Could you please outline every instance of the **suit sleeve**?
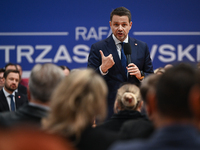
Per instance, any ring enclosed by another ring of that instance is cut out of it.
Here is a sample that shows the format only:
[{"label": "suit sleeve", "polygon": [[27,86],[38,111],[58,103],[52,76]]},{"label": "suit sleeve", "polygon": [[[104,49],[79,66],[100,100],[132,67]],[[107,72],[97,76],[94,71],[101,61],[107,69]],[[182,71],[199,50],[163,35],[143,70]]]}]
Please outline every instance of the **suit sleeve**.
[{"label": "suit sleeve", "polygon": [[101,61],[101,56],[99,50],[101,49],[98,49],[95,45],[94,43],[91,47],[91,48],[88,59],[88,63],[87,67],[90,68],[94,69],[94,70],[100,74],[101,74],[99,69],[99,65],[100,66],[102,62]]},{"label": "suit sleeve", "polygon": [[153,68],[152,61],[150,57],[150,54],[149,49],[146,43],[145,48],[146,46],[145,53],[145,60],[144,64],[145,62],[143,70],[145,76],[147,76],[149,74],[153,73]]}]

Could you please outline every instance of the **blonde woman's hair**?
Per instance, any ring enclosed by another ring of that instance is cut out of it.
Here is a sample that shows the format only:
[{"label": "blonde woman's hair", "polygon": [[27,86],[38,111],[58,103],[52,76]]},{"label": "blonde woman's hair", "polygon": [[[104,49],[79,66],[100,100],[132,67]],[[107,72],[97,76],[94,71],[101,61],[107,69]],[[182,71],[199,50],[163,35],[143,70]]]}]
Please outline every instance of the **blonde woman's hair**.
[{"label": "blonde woman's hair", "polygon": [[78,139],[83,130],[88,126],[91,125],[95,117],[101,121],[105,119],[107,112],[106,98],[107,96],[107,87],[103,78],[99,75],[93,70],[89,69],[84,69],[82,70],[78,70],[69,74],[65,79],[58,87],[53,94],[51,101],[51,106],[50,104],[51,110],[49,116],[43,120],[43,126],[48,132],[59,134],[65,137],[75,136]]},{"label": "blonde woman's hair", "polygon": [[[131,84],[126,84],[124,85],[118,89],[115,102],[114,111],[117,112],[118,112],[117,107],[119,107],[121,111],[122,110],[136,110],[140,101],[141,101],[140,89],[135,85]],[[118,106],[115,104],[118,103]]]}]

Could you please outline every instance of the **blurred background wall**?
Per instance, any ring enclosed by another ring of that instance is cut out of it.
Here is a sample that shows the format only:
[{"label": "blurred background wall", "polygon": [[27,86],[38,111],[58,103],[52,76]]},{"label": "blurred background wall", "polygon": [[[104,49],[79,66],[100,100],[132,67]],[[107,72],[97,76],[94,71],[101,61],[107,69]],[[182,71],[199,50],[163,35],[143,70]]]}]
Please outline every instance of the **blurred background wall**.
[{"label": "blurred background wall", "polygon": [[72,69],[83,67],[87,67],[87,58],[92,44],[109,36],[111,32],[109,25],[110,13],[113,9],[122,6],[126,7],[131,11],[133,24],[131,29],[129,35],[148,44],[153,62],[154,68],[162,67],[167,64],[171,64],[184,61],[194,63],[200,62],[200,0],[112,0],[27,0],[0,0],[0,68],[4,67],[6,63],[10,62],[20,64],[23,69],[23,78],[28,78],[31,70],[34,65],[38,63],[54,63],[58,65],[65,65]]}]

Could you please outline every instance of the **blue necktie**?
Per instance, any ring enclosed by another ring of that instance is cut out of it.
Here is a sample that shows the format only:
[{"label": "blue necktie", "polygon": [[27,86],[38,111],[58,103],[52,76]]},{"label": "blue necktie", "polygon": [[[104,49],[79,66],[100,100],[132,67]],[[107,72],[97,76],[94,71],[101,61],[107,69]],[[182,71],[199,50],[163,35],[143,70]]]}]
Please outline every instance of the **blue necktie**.
[{"label": "blue necktie", "polygon": [[13,99],[13,95],[9,95],[9,96],[11,99],[10,108],[11,106],[11,111],[15,111],[15,104]]},{"label": "blue necktie", "polygon": [[123,47],[124,43],[123,41],[122,43],[120,43],[122,48],[121,49],[121,63],[126,75],[127,75],[127,68],[126,70],[127,65],[127,61],[124,51]]}]

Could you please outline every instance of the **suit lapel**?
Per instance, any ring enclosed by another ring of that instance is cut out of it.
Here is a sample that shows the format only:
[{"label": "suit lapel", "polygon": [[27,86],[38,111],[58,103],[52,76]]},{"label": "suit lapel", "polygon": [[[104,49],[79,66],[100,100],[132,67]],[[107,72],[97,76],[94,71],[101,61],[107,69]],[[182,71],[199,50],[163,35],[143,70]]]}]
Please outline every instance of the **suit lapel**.
[{"label": "suit lapel", "polygon": [[16,108],[17,110],[20,106],[21,102],[21,96],[17,93],[19,92],[15,92],[15,102]]},{"label": "suit lapel", "polygon": [[135,39],[129,37],[129,42],[131,46],[131,62],[135,64],[135,62],[137,59],[138,45]]},{"label": "suit lapel", "polygon": [[3,88],[0,92],[0,103],[2,107],[2,111],[9,111],[9,108],[7,100],[3,91]]},{"label": "suit lapel", "polygon": [[123,70],[123,69],[120,58],[119,57],[115,43],[112,37],[112,34],[108,39],[107,37],[106,43],[107,41],[108,52],[113,55],[113,57],[115,64],[116,68],[120,71],[124,78],[127,80],[127,77],[124,71]]}]

